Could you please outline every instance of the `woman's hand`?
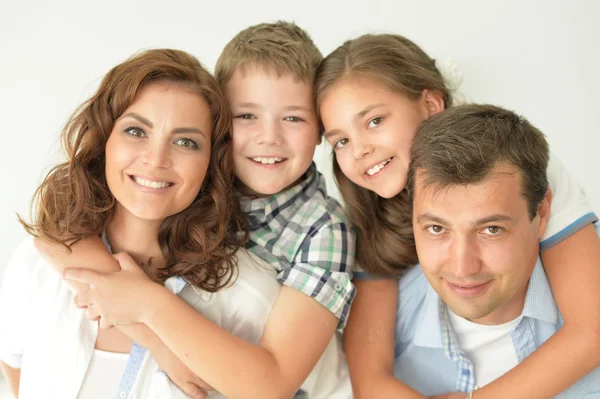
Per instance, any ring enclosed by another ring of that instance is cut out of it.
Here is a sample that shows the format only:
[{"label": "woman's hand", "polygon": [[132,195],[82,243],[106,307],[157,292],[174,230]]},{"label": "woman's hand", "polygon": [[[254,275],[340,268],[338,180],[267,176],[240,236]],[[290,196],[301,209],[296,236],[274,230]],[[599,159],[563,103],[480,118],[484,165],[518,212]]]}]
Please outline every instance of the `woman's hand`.
[{"label": "woman's hand", "polygon": [[114,326],[136,323],[141,321],[148,309],[146,298],[149,298],[159,290],[165,288],[153,282],[149,278],[130,256],[124,253],[112,255],[120,263],[121,271],[110,273],[102,273],[85,269],[68,269],[64,271],[63,277],[66,281],[86,284],[90,287],[81,291],[75,296],[75,305],[81,308],[86,308],[86,316],[91,320],[99,320],[100,328],[108,328]]}]

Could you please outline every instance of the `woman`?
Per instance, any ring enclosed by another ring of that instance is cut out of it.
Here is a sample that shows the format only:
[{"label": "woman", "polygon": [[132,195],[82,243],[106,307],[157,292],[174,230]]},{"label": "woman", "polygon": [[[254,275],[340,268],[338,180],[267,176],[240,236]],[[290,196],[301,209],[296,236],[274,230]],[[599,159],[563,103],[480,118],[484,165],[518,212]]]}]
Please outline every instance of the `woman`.
[{"label": "woman", "polygon": [[[103,398],[114,396],[132,398],[187,397],[159,370],[164,369],[187,393],[196,397],[206,396],[197,386],[209,388],[187,370],[145,326],[137,325],[108,330],[98,330],[98,323],[88,321],[83,311],[75,307],[69,287],[43,260],[34,246],[33,236],[51,244],[70,245],[86,237],[102,236],[105,244],[111,251],[128,253],[142,265],[145,273],[156,282],[162,283],[210,320],[251,342],[258,342],[279,288],[269,268],[238,248],[244,241],[244,220],[230,192],[233,175],[229,131],[231,118],[223,95],[212,76],[190,54],[175,50],[151,50],[140,54],[115,67],[106,75],[96,93],[76,111],[64,129],[62,137],[67,153],[67,161],[53,168],[36,191],[33,222],[21,222],[30,235],[18,249],[7,269],[0,294],[0,359],[13,392],[21,398]],[[260,292],[248,287],[262,285]]]}]

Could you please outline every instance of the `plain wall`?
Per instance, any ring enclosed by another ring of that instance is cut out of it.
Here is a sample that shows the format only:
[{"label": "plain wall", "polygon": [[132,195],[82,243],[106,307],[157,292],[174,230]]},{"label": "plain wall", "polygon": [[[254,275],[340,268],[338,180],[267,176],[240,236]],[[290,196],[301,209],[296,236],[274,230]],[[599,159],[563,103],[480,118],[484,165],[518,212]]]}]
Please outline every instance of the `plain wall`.
[{"label": "plain wall", "polygon": [[[522,0],[486,1],[465,0],[319,1],[286,2],[278,1],[122,1],[0,2],[0,166],[3,187],[0,202],[0,277],[14,249],[26,234],[16,220],[16,213],[28,217],[30,198],[46,172],[59,159],[58,136],[71,112],[92,93],[102,77],[110,68],[141,49],[169,47],[190,51],[212,70],[222,48],[237,32],[252,24],[280,19],[293,20],[308,31],[325,56],[345,40],[367,32],[392,32],[402,34],[418,43],[434,58],[453,57],[465,75],[461,90],[471,101],[492,103],[517,110],[545,132],[554,151],[583,186],[596,210],[600,209],[600,189],[597,184],[597,166],[593,159],[600,145],[600,119],[598,115],[600,80],[596,72],[600,69],[600,3],[593,0],[539,2]],[[327,176],[330,193],[337,194],[331,175],[329,148],[321,144],[314,155],[319,167]]]}]

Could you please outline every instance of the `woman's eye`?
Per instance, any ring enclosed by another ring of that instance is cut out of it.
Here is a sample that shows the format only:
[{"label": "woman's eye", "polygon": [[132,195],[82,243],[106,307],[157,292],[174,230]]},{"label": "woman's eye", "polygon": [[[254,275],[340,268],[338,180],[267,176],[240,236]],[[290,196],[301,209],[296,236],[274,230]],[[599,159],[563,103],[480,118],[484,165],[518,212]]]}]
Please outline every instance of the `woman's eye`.
[{"label": "woman's eye", "polygon": [[177,140],[176,140],[175,144],[186,148],[197,149],[198,147],[197,143],[194,141],[190,139],[185,138],[181,138]]},{"label": "woman's eye", "polygon": [[242,119],[247,119],[247,120],[251,119],[255,119],[255,117],[254,115],[249,113],[244,113],[246,114],[240,114],[235,117],[235,118]]},{"label": "woman's eye", "polygon": [[379,125],[380,125],[384,118],[382,117],[378,117],[374,118],[369,121],[367,126],[370,128],[376,127]]},{"label": "woman's eye", "polygon": [[483,230],[486,235],[490,235],[492,236],[500,234],[502,230],[502,228],[497,226],[491,226],[487,227]]},{"label": "woman's eye", "polygon": [[431,225],[427,227],[428,232],[434,235],[439,235],[446,231],[445,230],[442,226],[438,225]]},{"label": "woman's eye", "polygon": [[142,137],[146,136],[146,135],[143,129],[136,127],[130,127],[126,129],[125,128],[124,132],[132,136],[137,137]]},{"label": "woman's eye", "polygon": [[334,148],[337,149],[342,148],[346,143],[347,145],[348,139],[343,138],[345,139],[341,139],[336,142],[335,141]]}]

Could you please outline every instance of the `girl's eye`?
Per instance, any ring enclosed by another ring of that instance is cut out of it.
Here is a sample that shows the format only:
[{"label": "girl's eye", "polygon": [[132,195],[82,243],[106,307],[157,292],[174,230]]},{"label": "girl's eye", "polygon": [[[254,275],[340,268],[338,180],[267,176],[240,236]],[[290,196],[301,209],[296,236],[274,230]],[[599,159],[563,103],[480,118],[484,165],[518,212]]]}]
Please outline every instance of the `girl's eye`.
[{"label": "girl's eye", "polygon": [[488,226],[483,230],[486,235],[494,236],[500,234],[502,230],[502,228],[498,226]]},{"label": "girl's eye", "polygon": [[339,140],[334,144],[334,148],[336,149],[340,149],[341,148],[346,144],[347,144],[348,140],[349,139],[344,138]]},{"label": "girl's eye", "polygon": [[429,225],[431,226],[427,226],[427,229],[430,234],[435,235],[439,235],[445,232],[445,228],[439,225]]},{"label": "girl's eye", "polygon": [[181,138],[177,140],[176,140],[175,144],[176,144],[183,147],[188,148],[194,149],[198,149],[198,146],[196,142],[190,139],[186,138]]},{"label": "girl's eye", "polygon": [[368,123],[368,128],[371,128],[376,127],[380,125],[384,118],[382,117],[378,117],[371,119]]},{"label": "girl's eye", "polygon": [[146,136],[146,135],[143,129],[136,127],[130,127],[126,129],[125,128],[124,132],[134,137],[142,137]]},{"label": "girl's eye", "polygon": [[256,119],[254,115],[249,113],[244,113],[246,114],[242,114],[235,116],[235,118],[242,119],[248,119],[246,120],[252,119]]},{"label": "girl's eye", "polygon": [[292,122],[302,122],[303,120],[302,118],[294,116],[289,116],[291,117],[285,117],[284,120]]}]

